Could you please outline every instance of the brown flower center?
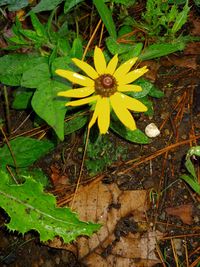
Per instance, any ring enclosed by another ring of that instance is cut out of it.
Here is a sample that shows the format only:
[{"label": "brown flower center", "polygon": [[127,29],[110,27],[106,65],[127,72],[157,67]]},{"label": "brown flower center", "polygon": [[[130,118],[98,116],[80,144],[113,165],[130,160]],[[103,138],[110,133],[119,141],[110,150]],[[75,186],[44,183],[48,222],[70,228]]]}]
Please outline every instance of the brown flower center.
[{"label": "brown flower center", "polygon": [[96,94],[101,95],[103,97],[108,97],[114,94],[117,90],[117,84],[116,80],[112,75],[108,74],[104,74],[100,76],[95,80],[95,90]]}]

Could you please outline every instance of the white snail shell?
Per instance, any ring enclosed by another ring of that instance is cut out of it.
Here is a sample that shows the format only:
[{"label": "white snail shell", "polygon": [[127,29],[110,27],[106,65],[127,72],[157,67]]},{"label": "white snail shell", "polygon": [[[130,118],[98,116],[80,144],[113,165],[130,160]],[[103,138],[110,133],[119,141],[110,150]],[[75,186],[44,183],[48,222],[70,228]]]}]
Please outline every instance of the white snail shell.
[{"label": "white snail shell", "polygon": [[149,137],[151,138],[156,137],[159,135],[160,135],[160,131],[156,125],[154,124],[156,123],[150,123],[150,124],[146,126],[145,130],[145,134]]}]

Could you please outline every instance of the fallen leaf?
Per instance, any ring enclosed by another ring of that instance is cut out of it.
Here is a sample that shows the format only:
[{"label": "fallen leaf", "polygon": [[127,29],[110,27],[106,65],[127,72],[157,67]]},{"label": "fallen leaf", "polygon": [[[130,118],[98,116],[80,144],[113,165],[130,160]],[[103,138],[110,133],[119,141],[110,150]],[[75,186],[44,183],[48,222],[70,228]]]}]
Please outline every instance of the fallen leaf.
[{"label": "fallen leaf", "polygon": [[166,208],[166,211],[168,215],[173,215],[179,217],[182,221],[183,223],[191,225],[192,223],[192,204],[186,204],[188,205],[183,205],[176,207],[174,207]]},{"label": "fallen leaf", "polygon": [[160,66],[160,65],[159,61],[151,60],[147,60],[149,61],[144,61],[140,63],[140,67],[144,66],[148,66],[146,67],[150,70],[145,74],[145,77],[149,79],[154,82],[155,81],[157,77],[157,73]]},{"label": "fallen leaf", "polygon": [[182,56],[181,58],[177,56],[173,55],[170,56],[162,58],[161,61],[162,66],[170,67],[171,66],[176,66],[181,67],[188,68],[196,70],[197,68],[196,56]]},{"label": "fallen leaf", "polygon": [[[123,267],[145,266],[150,267],[159,262],[160,262],[155,253],[156,241],[159,237],[158,232],[152,232],[146,221],[145,213],[148,208],[147,202],[148,192],[144,190],[126,191],[122,191],[114,184],[107,185],[100,182],[92,183],[92,184],[80,187],[74,201],[73,208],[78,214],[80,219],[84,221],[90,221],[103,224],[101,228],[98,232],[93,234],[90,238],[82,237],[78,238],[74,245],[76,249],[66,245],[60,247],[73,251],[77,251],[77,257],[88,266],[100,267],[109,266]],[[129,231],[120,232],[116,237],[116,235],[118,224],[128,217],[130,223],[130,227]],[[54,246],[53,242],[51,242],[50,246]],[[58,244],[56,246],[58,249]]]}]

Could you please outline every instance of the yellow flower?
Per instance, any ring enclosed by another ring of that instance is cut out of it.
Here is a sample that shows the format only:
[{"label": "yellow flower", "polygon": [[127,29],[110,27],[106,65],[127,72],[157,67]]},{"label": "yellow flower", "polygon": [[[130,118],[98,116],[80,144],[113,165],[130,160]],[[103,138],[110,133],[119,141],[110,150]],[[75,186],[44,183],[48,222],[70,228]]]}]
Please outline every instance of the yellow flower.
[{"label": "yellow flower", "polygon": [[137,60],[137,57],[130,59],[117,68],[118,60],[118,55],[115,55],[107,65],[103,54],[100,48],[95,47],[94,56],[94,63],[95,69],[85,62],[81,60],[74,58],[72,60],[80,69],[88,75],[88,77],[79,74],[75,72],[60,69],[56,70],[56,73],[74,83],[81,85],[82,87],[58,93],[59,96],[78,98],[82,98],[83,99],[68,102],[65,106],[78,106],[90,103],[95,103],[95,109],[91,120],[89,124],[90,129],[98,119],[98,124],[101,134],[105,134],[109,128],[110,122],[110,112],[112,108],[119,119],[123,124],[131,130],[136,130],[136,125],[134,119],[129,111],[130,110],[138,112],[143,112],[147,111],[147,107],[138,100],[123,94],[123,92],[138,92],[142,90],[141,86],[130,84],[149,70],[145,67],[144,67],[130,71],[130,70]]}]

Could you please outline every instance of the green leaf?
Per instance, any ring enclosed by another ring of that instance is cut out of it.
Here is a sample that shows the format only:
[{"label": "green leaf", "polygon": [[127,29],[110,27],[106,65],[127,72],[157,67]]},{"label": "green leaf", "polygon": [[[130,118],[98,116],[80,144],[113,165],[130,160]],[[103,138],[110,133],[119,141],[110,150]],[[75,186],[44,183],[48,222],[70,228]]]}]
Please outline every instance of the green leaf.
[{"label": "green leaf", "polygon": [[115,39],[117,38],[116,27],[115,29],[115,24],[112,18],[111,12],[104,2],[103,0],[93,0],[93,3],[97,9],[98,13],[99,13],[102,20],[111,37],[113,37]]},{"label": "green leaf", "polygon": [[88,120],[88,116],[82,115],[74,115],[74,117],[73,117],[69,120],[65,122],[64,127],[64,134],[67,135],[72,133],[80,129],[86,124]]},{"label": "green leaf", "polygon": [[147,95],[148,95],[150,91],[151,91],[154,86],[152,83],[147,80],[143,78],[141,78],[139,79],[133,83],[142,87],[142,91],[138,92],[130,92],[126,94],[130,96],[136,98],[138,98],[136,99],[142,98]]},{"label": "green leaf", "polygon": [[28,4],[28,0],[1,0],[0,2],[0,6],[7,5],[8,5],[8,10],[11,11],[16,11],[21,9],[27,6],[28,6],[29,2]]},{"label": "green leaf", "polygon": [[186,158],[187,158],[194,155],[199,156],[200,156],[200,146],[193,146],[195,147],[191,147],[188,151]]},{"label": "green leaf", "polygon": [[30,12],[31,21],[34,29],[37,35],[41,37],[46,37],[46,33],[45,29],[43,25],[39,20],[37,16],[36,16],[34,12]]},{"label": "green leaf", "polygon": [[83,55],[83,47],[81,39],[79,37],[77,38],[73,41],[72,48],[70,52],[70,57],[73,58],[75,58],[73,57],[81,59]]},{"label": "green leaf", "polygon": [[70,52],[71,48],[69,41],[66,37],[64,38],[60,37],[57,41],[57,46],[58,54],[62,56],[68,56]]},{"label": "green leaf", "polygon": [[61,69],[75,71],[78,69],[74,69],[74,66],[72,62],[71,57],[67,56],[63,57],[58,57],[53,61],[52,66],[52,75],[56,75],[56,77],[58,77],[55,73],[55,72],[57,69]]},{"label": "green leaf", "polygon": [[120,57],[123,61],[126,61],[134,57],[138,57],[140,54],[142,50],[143,46],[143,44],[141,43],[137,43],[136,45],[132,45],[132,46],[131,50],[127,53],[122,54]]},{"label": "green leaf", "polygon": [[94,175],[104,170],[114,162],[118,160],[119,158],[124,159],[126,158],[127,150],[119,144],[115,144],[110,140],[108,135],[100,135],[96,133],[96,129],[94,128],[90,131],[90,136],[87,148],[86,160],[85,164],[88,171],[89,171],[90,175]]},{"label": "green leaf", "polygon": [[143,98],[140,98],[140,100],[147,108],[148,110],[143,114],[150,116],[148,117],[152,117],[154,114],[153,104],[151,100],[150,100],[148,96],[144,96]]},{"label": "green leaf", "polygon": [[41,183],[44,187],[45,188],[50,187],[50,181],[49,179],[43,171],[42,169],[38,168],[19,168],[17,174],[15,170],[11,170],[14,171],[15,171],[16,175],[18,181],[24,181],[31,176],[37,183]]},{"label": "green leaf", "polygon": [[185,166],[187,170],[193,177],[197,182],[198,179],[196,175],[194,166],[191,160],[189,159],[191,158],[188,158],[185,163]]},{"label": "green leaf", "polygon": [[177,51],[182,51],[185,47],[185,43],[183,42],[179,42],[179,41],[176,43],[165,43],[155,44],[151,45],[144,49],[142,53],[139,57],[140,60],[148,60],[161,57],[173,53]]},{"label": "green leaf", "polygon": [[73,240],[80,235],[91,235],[95,231],[99,229],[100,225],[91,223],[82,222],[78,219],[76,214],[72,212],[69,208],[62,208],[56,207],[56,198],[51,194],[44,192],[41,183],[37,183],[34,179],[30,178],[26,180],[24,184],[18,185],[9,185],[9,178],[7,174],[1,171],[0,176],[1,181],[0,186],[0,205],[7,213],[11,218],[10,222],[7,225],[8,229],[13,231],[15,230],[23,234],[34,229],[40,234],[40,241],[46,241],[51,240],[58,236],[62,238],[66,243]]},{"label": "green leaf", "polygon": [[111,129],[122,137],[126,140],[130,141],[130,142],[142,144],[147,144],[149,143],[149,139],[148,138],[143,132],[138,129],[132,131],[124,127],[121,122],[117,121],[113,121],[112,123],[111,121],[110,127]]},{"label": "green leaf", "polygon": [[108,49],[112,55],[126,53],[126,52],[130,52],[130,51],[133,47],[133,45],[121,43],[118,43],[116,39],[112,37],[108,37],[106,40],[106,44]]},{"label": "green leaf", "polygon": [[54,10],[63,0],[41,0],[36,6],[32,8],[32,10],[34,13],[38,13],[44,11]]},{"label": "green leaf", "polygon": [[36,35],[38,34],[34,31],[32,30],[22,29],[18,31],[27,38],[35,42],[36,43],[41,43],[45,41],[43,37]]},{"label": "green leaf", "polygon": [[26,88],[21,88],[21,87],[17,89],[14,96],[14,100],[12,104],[12,108],[17,109],[27,109],[25,108],[30,107],[30,101],[33,95],[33,92]]},{"label": "green leaf", "polygon": [[128,7],[135,4],[136,0],[114,0],[111,2],[114,2],[116,4],[121,4],[126,6],[127,7]]},{"label": "green leaf", "polygon": [[[42,156],[46,154],[49,150],[53,149],[53,144],[49,141],[46,140],[44,141],[39,140],[27,137],[17,137],[9,142],[10,144],[11,149],[16,161],[17,167],[25,167],[29,166]],[[4,145],[0,150],[0,164],[1,166],[5,166],[7,165],[15,167],[14,161],[10,151],[7,145]]]},{"label": "green leaf", "polygon": [[65,101],[58,99],[57,94],[58,92],[67,90],[68,88],[67,86],[63,84],[56,81],[50,80],[47,81],[42,83],[38,86],[38,87],[32,99],[32,106],[37,115],[44,120],[53,128],[60,140],[64,140],[64,120],[65,114],[67,109],[65,107],[66,99]]},{"label": "green leaf", "polygon": [[183,174],[185,175],[181,175],[181,177],[185,182],[189,184],[189,185],[194,191],[200,195],[200,185],[197,180],[193,179],[195,178],[190,175]]},{"label": "green leaf", "polygon": [[78,4],[84,1],[85,0],[65,0],[64,9],[64,10],[65,15],[67,13],[74,7]]},{"label": "green leaf", "polygon": [[152,97],[158,98],[162,98],[164,95],[164,94],[161,90],[157,89],[153,84],[153,86],[149,92],[149,94],[148,95]]},{"label": "green leaf", "polygon": [[22,79],[21,81],[21,85],[25,87],[32,88],[36,88],[42,84],[40,83],[42,83],[49,80],[50,78],[49,67],[47,63],[43,63],[38,65],[33,68],[29,69],[23,73]]},{"label": "green leaf", "polygon": [[185,5],[182,11],[177,15],[176,20],[171,30],[171,33],[174,34],[180,30],[182,26],[186,23],[188,14],[190,9],[190,7],[188,5],[188,0],[187,0]]},{"label": "green leaf", "polygon": [[5,84],[8,85],[15,86],[19,86],[20,84],[22,73],[30,68],[34,68],[35,67],[39,64],[47,62],[47,58],[43,57],[40,57],[36,55],[30,54],[10,54],[4,56],[0,58],[0,81]]}]

